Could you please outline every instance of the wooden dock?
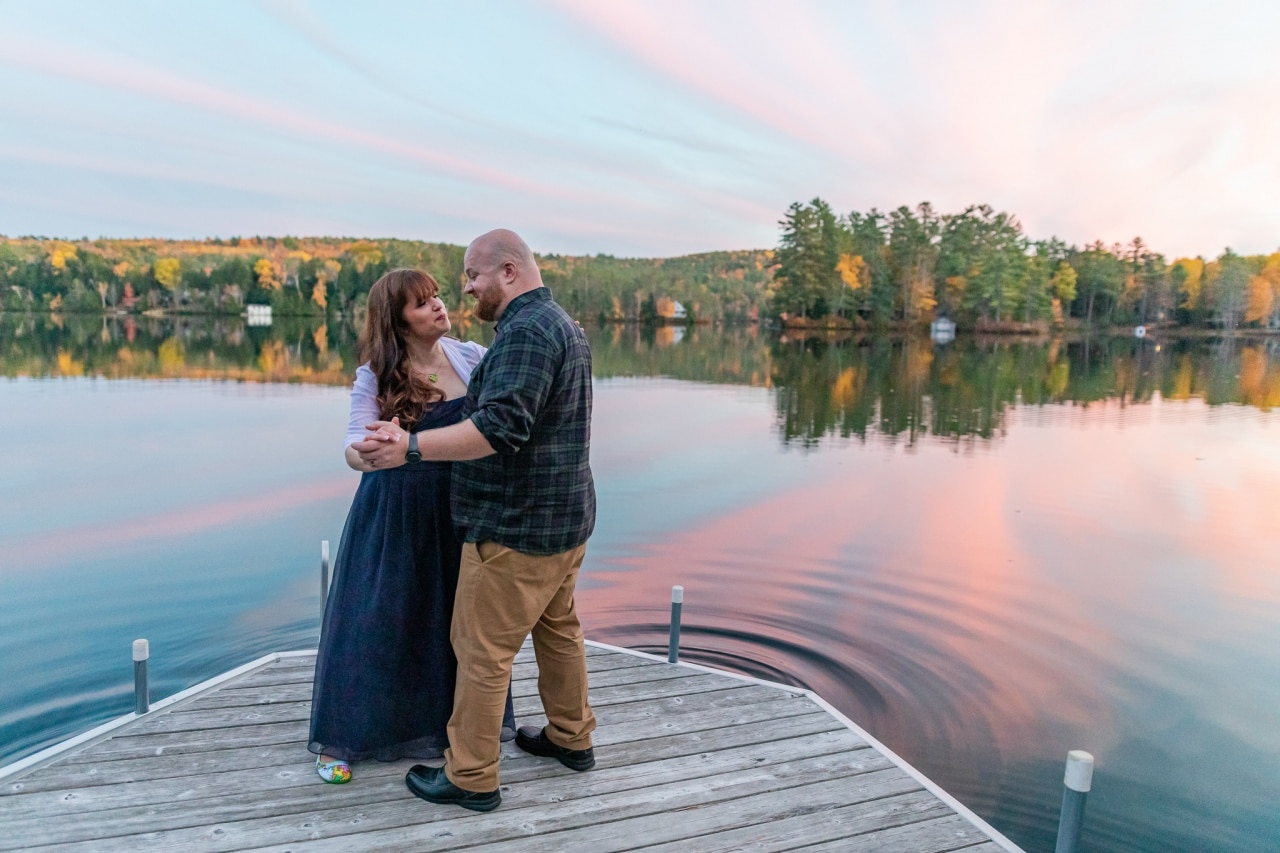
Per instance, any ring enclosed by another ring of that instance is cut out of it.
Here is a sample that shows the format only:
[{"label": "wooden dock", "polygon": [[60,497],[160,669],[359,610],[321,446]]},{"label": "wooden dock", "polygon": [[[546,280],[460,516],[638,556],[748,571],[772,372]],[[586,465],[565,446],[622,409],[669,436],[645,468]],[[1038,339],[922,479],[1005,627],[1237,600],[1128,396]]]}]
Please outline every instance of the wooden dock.
[{"label": "wooden dock", "polygon": [[[821,700],[805,691],[592,643],[588,647],[591,696],[598,719],[595,770],[579,774],[504,744],[501,808],[489,815],[425,803],[407,792],[402,778],[413,761],[359,763],[349,785],[326,785],[316,777],[307,741],[314,652],[273,654],[156,704],[141,718],[132,714],[0,770],[0,850],[304,850],[667,851],[968,851],[986,853],[1019,849]],[[544,724],[536,691],[536,665],[527,646],[517,660],[512,687],[521,724]]]}]

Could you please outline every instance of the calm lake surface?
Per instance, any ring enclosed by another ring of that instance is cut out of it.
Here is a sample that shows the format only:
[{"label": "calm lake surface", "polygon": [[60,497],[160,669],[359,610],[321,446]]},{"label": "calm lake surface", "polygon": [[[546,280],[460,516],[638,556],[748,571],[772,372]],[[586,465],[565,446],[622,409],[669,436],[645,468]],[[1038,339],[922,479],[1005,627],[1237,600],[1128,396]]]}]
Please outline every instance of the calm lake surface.
[{"label": "calm lake surface", "polygon": [[[590,329],[597,373],[593,457],[601,511],[578,595],[588,637],[652,651],[665,649],[670,585],[685,585],[683,657],[814,689],[1027,850],[1052,850],[1066,750],[1087,748],[1098,760],[1083,846],[1092,851],[1280,850],[1280,341],[1104,339],[1060,341],[781,338],[752,330],[614,328]],[[157,699],[270,651],[314,647],[319,632],[319,541],[337,542],[357,478],[340,457],[355,342],[351,327],[296,320],[250,329],[237,320],[146,320],[0,315],[0,764],[132,710],[131,640],[151,640],[152,695]]]}]

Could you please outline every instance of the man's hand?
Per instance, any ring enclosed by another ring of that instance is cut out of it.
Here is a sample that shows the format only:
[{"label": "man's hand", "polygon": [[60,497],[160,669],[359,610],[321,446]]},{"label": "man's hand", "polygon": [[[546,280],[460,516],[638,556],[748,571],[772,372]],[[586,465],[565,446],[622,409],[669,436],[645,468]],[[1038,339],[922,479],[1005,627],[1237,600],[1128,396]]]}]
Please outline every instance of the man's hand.
[{"label": "man's hand", "polygon": [[358,453],[361,461],[372,469],[384,469],[397,467],[404,464],[407,446],[407,432],[400,428],[398,416],[389,421],[376,421],[364,427],[372,434],[361,441],[353,443],[351,447]]}]

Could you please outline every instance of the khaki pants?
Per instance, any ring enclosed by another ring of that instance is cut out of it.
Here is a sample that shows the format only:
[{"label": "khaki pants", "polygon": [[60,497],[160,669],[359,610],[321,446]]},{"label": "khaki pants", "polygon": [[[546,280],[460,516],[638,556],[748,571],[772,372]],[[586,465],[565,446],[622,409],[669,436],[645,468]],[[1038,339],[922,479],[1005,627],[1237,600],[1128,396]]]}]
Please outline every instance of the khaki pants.
[{"label": "khaki pants", "polygon": [[447,777],[458,787],[470,791],[491,791],[499,787],[500,735],[514,657],[531,631],[539,672],[539,692],[548,721],[547,736],[556,744],[571,749],[587,749],[596,723],[589,701],[583,635],[574,605],[574,589],[586,546],[550,556],[527,555],[493,542],[464,543],[451,630],[451,640],[458,663],[453,712],[448,724],[449,748],[445,751]]}]

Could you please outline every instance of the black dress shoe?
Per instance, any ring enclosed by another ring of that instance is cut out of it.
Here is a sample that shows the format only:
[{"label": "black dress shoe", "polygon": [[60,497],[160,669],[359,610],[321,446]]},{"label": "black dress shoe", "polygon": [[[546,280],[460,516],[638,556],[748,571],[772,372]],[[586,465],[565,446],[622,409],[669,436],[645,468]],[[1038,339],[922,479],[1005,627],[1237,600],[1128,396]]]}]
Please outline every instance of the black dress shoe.
[{"label": "black dress shoe", "polygon": [[433,803],[442,804],[455,804],[467,809],[480,812],[488,812],[497,808],[501,801],[500,789],[487,792],[473,792],[462,789],[453,784],[446,775],[443,768],[434,768],[423,765],[414,765],[408,772],[405,779],[406,786],[415,796]]},{"label": "black dress shoe", "polygon": [[515,741],[519,748],[533,755],[555,758],[565,766],[576,771],[586,771],[595,766],[594,749],[574,750],[559,746],[546,737],[545,730],[530,726],[523,726],[518,729]]}]

